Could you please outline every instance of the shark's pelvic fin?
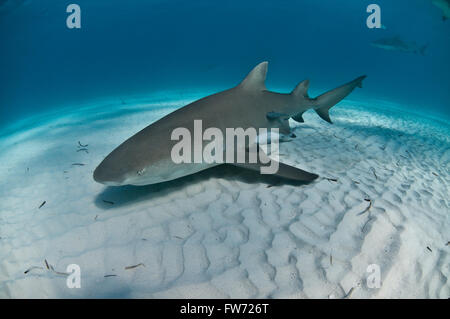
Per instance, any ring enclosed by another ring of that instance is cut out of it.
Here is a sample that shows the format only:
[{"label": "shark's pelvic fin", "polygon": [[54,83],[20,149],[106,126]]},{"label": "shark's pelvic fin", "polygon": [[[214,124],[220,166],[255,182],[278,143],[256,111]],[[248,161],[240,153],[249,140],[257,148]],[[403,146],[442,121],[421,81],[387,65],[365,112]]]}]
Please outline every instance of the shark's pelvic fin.
[{"label": "shark's pelvic fin", "polygon": [[246,77],[240,84],[239,86],[245,89],[253,90],[257,90],[261,91],[266,90],[265,82],[268,66],[268,62],[262,62],[255,67]]},{"label": "shark's pelvic fin", "polygon": [[266,113],[266,118],[269,120],[274,120],[279,119],[284,117],[284,119],[289,119],[289,115],[288,114],[276,112],[273,111],[271,112]]},{"label": "shark's pelvic fin", "polygon": [[367,76],[362,76],[348,83],[326,93],[320,96],[315,99],[311,100],[313,102],[315,110],[320,117],[326,121],[332,124],[332,122],[329,116],[329,109],[335,105],[343,99],[352,92],[355,87],[362,88],[362,82]]},{"label": "shark's pelvic fin", "polygon": [[304,121],[303,116],[302,118],[304,112],[299,112],[301,113],[298,113],[291,118],[298,122],[303,123],[304,123]]},{"label": "shark's pelvic fin", "polygon": [[289,124],[289,120],[290,116],[287,114],[273,111],[271,112],[266,113],[266,117],[270,123],[272,128],[273,127],[277,127],[279,129],[279,133],[288,135],[292,132],[291,131]]}]

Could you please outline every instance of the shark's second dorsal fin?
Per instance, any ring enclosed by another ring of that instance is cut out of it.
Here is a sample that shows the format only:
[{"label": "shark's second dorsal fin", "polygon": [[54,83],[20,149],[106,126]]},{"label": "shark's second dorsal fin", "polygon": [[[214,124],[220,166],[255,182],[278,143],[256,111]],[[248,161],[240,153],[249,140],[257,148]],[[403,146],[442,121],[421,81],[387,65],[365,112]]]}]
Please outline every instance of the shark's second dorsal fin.
[{"label": "shark's second dorsal fin", "polygon": [[291,94],[297,96],[301,96],[308,97],[309,80],[305,80],[301,82],[294,88],[294,89]]},{"label": "shark's second dorsal fin", "polygon": [[262,62],[255,67],[246,77],[240,84],[239,86],[246,89],[253,90],[266,90],[265,82],[267,71],[268,66],[268,62]]}]

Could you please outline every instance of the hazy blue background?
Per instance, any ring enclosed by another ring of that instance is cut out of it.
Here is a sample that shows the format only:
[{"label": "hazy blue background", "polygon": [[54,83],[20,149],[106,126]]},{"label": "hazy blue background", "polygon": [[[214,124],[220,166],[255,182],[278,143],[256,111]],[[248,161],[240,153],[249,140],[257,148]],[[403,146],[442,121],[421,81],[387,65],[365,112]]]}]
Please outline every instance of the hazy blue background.
[{"label": "hazy blue background", "polygon": [[[182,89],[187,92],[192,89],[215,87],[224,89],[237,84],[254,65],[265,60],[270,61],[267,87],[292,89],[299,80],[310,78],[312,92],[330,89],[363,74],[368,74],[364,89],[356,91],[353,98],[388,99],[420,111],[427,110],[450,119],[450,20],[443,22],[441,11],[428,0],[369,0],[340,1],[330,0],[268,1],[264,0],[244,1],[210,1],[74,0],[0,0],[0,125],[65,104],[85,103],[90,100],[105,97],[126,97],[135,94],[151,94],[160,90]],[[426,56],[381,50],[368,45],[372,40],[397,34],[406,40],[429,45]],[[382,22],[387,30],[371,30],[366,27],[366,6],[371,3],[380,4],[382,11]],[[80,4],[82,12],[82,28],[78,30],[66,28],[66,6],[71,3]]]}]

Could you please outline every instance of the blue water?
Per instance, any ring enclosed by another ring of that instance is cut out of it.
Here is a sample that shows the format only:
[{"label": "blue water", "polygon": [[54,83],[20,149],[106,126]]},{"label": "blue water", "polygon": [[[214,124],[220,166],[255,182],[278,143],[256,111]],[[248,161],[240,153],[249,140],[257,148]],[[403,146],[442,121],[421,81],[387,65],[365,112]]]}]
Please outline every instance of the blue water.
[{"label": "blue water", "polygon": [[[183,92],[213,87],[225,89],[237,84],[254,65],[265,60],[269,61],[268,89],[283,88],[288,91],[305,78],[310,78],[312,96],[365,74],[369,75],[363,89],[352,92],[352,99],[389,100],[413,111],[430,113],[447,121],[450,116],[450,20],[443,22],[441,11],[429,0],[325,1],[310,0],[292,1],[209,1],[76,0],[70,1],[40,0],[0,0],[0,125],[5,126],[27,117],[70,105],[74,106],[101,98],[125,99],[135,95],[151,95],[162,90],[176,90]],[[380,50],[368,44],[373,40],[398,34],[405,40],[429,45],[425,55]],[[384,29],[368,29],[365,23],[367,17],[366,6],[374,1],[381,6]],[[66,24],[66,5],[77,2],[81,8],[82,29],[67,29]]]}]

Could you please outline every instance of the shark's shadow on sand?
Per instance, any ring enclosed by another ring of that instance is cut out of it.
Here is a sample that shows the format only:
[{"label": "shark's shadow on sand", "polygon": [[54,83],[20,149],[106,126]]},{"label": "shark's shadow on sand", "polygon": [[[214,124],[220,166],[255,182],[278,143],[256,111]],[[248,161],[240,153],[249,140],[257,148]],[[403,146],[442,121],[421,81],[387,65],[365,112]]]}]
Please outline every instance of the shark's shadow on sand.
[{"label": "shark's shadow on sand", "polygon": [[137,203],[143,201],[151,201],[166,196],[172,192],[177,190],[181,190],[190,185],[203,182],[212,179],[222,179],[250,184],[267,185],[266,187],[281,185],[285,185],[300,186],[310,184],[305,182],[291,180],[268,174],[263,175],[258,172],[245,169],[231,165],[225,164],[210,168],[201,172],[183,177],[175,180],[144,186],[133,186],[129,185],[123,186],[111,186],[107,187],[95,197],[95,204],[98,208],[105,209],[113,209]]}]

